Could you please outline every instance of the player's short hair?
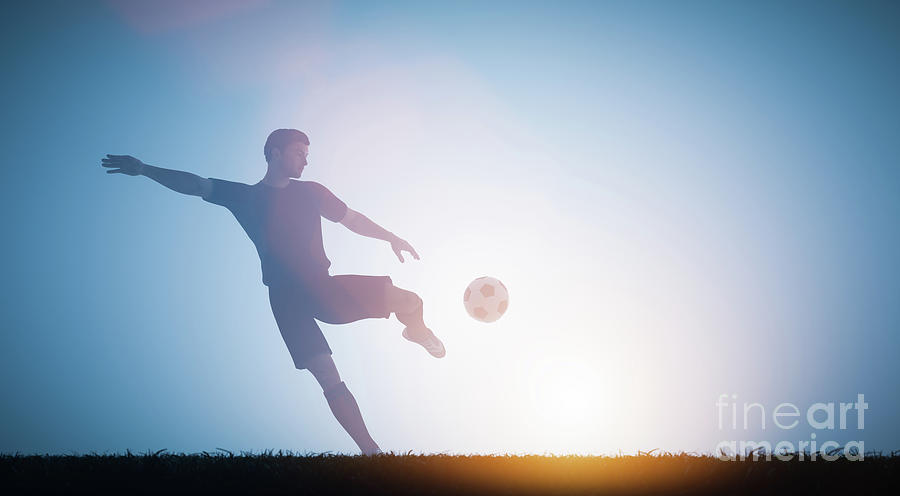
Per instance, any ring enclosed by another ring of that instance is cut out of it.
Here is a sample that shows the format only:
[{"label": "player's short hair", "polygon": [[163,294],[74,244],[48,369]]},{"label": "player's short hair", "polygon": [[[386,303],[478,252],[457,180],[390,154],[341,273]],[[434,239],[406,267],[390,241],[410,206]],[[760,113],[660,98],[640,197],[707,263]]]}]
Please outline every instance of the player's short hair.
[{"label": "player's short hair", "polygon": [[264,153],[266,161],[270,161],[272,154],[272,150],[277,149],[283,152],[284,148],[291,143],[299,141],[307,145],[311,144],[306,134],[296,129],[277,129],[270,133],[266,141],[264,148]]}]

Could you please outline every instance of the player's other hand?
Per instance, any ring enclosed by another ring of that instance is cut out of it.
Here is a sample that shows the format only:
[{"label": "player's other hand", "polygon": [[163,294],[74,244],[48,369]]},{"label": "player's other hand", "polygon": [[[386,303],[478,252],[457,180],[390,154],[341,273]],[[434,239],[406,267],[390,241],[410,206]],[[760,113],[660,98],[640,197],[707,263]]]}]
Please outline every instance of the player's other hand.
[{"label": "player's other hand", "polygon": [[145,164],[138,159],[129,155],[112,155],[108,154],[102,160],[101,166],[111,169],[106,171],[108,173],[121,173],[133,176],[142,174]]},{"label": "player's other hand", "polygon": [[395,236],[391,242],[391,247],[394,252],[397,256],[400,262],[403,263],[404,261],[401,251],[405,251],[411,254],[417,260],[419,260],[419,256],[416,252],[407,241]]}]

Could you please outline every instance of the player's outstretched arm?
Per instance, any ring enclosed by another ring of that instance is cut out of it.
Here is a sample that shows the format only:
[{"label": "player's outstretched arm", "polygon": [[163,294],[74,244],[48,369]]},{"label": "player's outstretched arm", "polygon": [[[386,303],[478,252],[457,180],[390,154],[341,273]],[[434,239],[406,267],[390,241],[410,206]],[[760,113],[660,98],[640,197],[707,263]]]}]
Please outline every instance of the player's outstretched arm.
[{"label": "player's outstretched arm", "polygon": [[378,225],[362,214],[348,208],[344,218],[340,222],[351,231],[360,235],[377,239],[388,241],[391,245],[391,247],[401,263],[404,262],[401,252],[406,251],[411,254],[417,260],[419,260],[419,256],[408,242],[400,238]]},{"label": "player's outstretched arm", "polygon": [[136,158],[129,155],[108,155],[102,161],[102,166],[108,168],[107,173],[120,173],[132,176],[143,175],[174,191],[184,194],[196,196],[207,196],[212,187],[210,180],[191,173],[161,168],[146,164]]}]

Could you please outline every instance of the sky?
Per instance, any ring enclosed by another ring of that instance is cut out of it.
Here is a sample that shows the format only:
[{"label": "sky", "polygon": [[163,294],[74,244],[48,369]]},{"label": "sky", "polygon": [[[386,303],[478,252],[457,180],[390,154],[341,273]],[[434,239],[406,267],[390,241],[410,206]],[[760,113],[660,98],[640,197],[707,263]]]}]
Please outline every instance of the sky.
[{"label": "sky", "polygon": [[[105,174],[99,160],[106,154],[131,154],[152,165],[253,184],[266,173],[262,147],[269,132],[284,127],[301,129],[311,137],[309,164],[301,179],[322,183],[351,207],[411,243],[422,259],[399,262],[387,244],[322,220],[331,274],[386,275],[424,299],[425,321],[447,346],[447,357],[437,360],[401,337],[402,325],[393,318],[321,326],[374,438],[386,452],[630,454],[645,450],[714,453],[723,441],[862,441],[866,451],[899,449],[900,258],[900,7],[889,2],[405,2],[159,1],[152,9],[133,0],[32,2],[2,7],[2,136],[4,236],[0,378],[0,453],[262,451],[355,453],[357,448],[333,417],[312,375],[295,369],[272,317],[255,249],[228,210],[166,189],[147,178]],[[468,317],[461,300],[468,283],[484,274],[502,280],[511,295],[508,312],[488,325]],[[806,415],[816,403],[858,402],[861,393],[866,405],[849,412],[848,429],[818,428]],[[803,412],[794,429],[777,428],[772,415],[785,402]],[[747,428],[730,425],[730,415],[753,403]]]}]

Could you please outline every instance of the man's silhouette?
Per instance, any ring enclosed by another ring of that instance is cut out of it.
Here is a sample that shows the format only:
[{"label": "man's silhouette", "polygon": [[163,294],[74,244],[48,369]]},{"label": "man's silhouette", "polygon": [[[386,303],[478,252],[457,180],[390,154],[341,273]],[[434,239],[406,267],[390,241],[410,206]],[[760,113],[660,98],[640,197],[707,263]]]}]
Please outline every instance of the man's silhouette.
[{"label": "man's silhouette", "polygon": [[295,129],[277,129],[270,134],[263,149],[268,168],[261,181],[252,185],[217,179],[202,178],[191,173],[154,167],[128,155],[106,155],[101,165],[111,169],[106,172],[146,176],[177,192],[201,197],[206,201],[228,208],[255,245],[261,261],[263,284],[268,285],[270,303],[276,322],[297,369],[309,369],[319,383],[335,417],[358,445],[363,454],[374,454],[382,452],[368,433],[355,399],[341,379],[331,356],[332,352],[315,319],[332,324],[342,324],[368,318],[389,318],[392,311],[405,327],[403,337],[421,345],[432,355],[439,358],[445,355],[444,345],[423,323],[423,301],[417,294],[394,286],[389,276],[329,275],[330,262],[324,252],[320,217],[340,223],[357,234],[387,241],[402,264],[404,251],[419,259],[414,249],[404,240],[385,230],[360,213],[350,209],[324,186],[316,182],[291,180],[299,177],[307,164],[309,141],[305,134]]}]

